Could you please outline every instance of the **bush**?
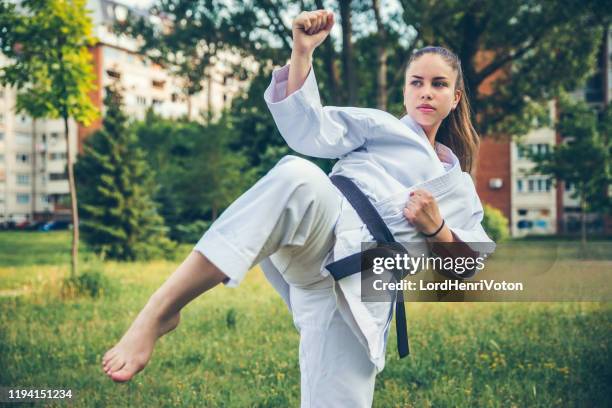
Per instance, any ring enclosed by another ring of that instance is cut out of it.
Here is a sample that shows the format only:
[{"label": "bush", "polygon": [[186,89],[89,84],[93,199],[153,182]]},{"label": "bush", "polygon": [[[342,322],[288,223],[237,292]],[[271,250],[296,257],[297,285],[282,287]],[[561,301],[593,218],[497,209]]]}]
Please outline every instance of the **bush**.
[{"label": "bush", "polygon": [[211,224],[210,222],[201,220],[200,220],[187,224],[182,224],[176,225],[171,234],[171,238],[179,242],[186,243],[194,243],[198,241]]},{"label": "bush", "polygon": [[488,235],[493,241],[498,242],[506,240],[509,237],[508,220],[499,209],[493,207],[487,204],[484,204],[484,215],[482,225]]},{"label": "bush", "polygon": [[96,298],[115,293],[116,287],[110,279],[101,271],[101,267],[95,266],[78,275],[65,278],[61,290],[62,298],[73,298],[81,296]]}]

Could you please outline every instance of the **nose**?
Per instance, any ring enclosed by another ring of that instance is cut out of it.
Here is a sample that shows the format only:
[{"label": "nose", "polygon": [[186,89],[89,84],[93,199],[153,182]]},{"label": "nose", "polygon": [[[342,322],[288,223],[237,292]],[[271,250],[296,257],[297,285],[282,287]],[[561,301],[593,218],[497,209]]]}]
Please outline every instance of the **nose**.
[{"label": "nose", "polygon": [[432,98],[431,91],[429,87],[424,87],[420,96],[420,99],[423,100],[431,100]]}]

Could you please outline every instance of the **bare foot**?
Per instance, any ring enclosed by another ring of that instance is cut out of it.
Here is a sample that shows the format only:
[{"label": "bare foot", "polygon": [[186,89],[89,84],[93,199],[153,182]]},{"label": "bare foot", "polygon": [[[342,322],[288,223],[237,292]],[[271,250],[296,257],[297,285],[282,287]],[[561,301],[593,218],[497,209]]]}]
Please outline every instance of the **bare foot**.
[{"label": "bare foot", "polygon": [[171,331],[178,326],[180,319],[180,314],[178,313],[167,319],[160,321],[149,317],[144,309],[128,330],[117,344],[106,352],[102,361],[103,370],[111,379],[117,382],[124,382],[129,380],[146,366],[152,354],[156,342],[158,338]]}]

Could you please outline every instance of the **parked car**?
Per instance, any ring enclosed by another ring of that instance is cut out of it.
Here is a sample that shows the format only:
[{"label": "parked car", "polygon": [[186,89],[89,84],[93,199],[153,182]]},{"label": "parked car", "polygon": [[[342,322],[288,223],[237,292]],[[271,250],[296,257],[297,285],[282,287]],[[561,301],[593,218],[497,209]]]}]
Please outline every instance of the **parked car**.
[{"label": "parked car", "polygon": [[48,222],[42,226],[41,226],[39,230],[41,231],[64,230],[69,229],[71,223],[70,221],[62,220],[54,220]]},{"label": "parked car", "polygon": [[41,229],[48,221],[34,221],[36,222],[32,222],[24,229],[31,231],[37,231]]}]

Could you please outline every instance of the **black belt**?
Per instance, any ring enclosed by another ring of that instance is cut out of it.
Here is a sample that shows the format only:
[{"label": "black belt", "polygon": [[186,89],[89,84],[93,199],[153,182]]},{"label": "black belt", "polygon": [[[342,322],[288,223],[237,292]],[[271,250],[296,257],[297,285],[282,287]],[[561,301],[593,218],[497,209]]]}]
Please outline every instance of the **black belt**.
[{"label": "black belt", "polygon": [[[378,244],[388,244],[396,242],[393,236],[379,214],[365,194],[361,191],[353,181],[346,177],[338,175],[330,176],[330,178],[333,184],[341,191],[360,217]],[[409,349],[405,308],[404,304],[403,291],[399,290],[397,293],[395,312],[397,341],[397,347],[400,358],[406,357],[409,353]],[[362,259],[363,253],[357,253],[341,259],[326,266],[336,281],[350,275],[360,272],[362,268]],[[376,248],[371,251],[384,250],[384,248]]]}]

